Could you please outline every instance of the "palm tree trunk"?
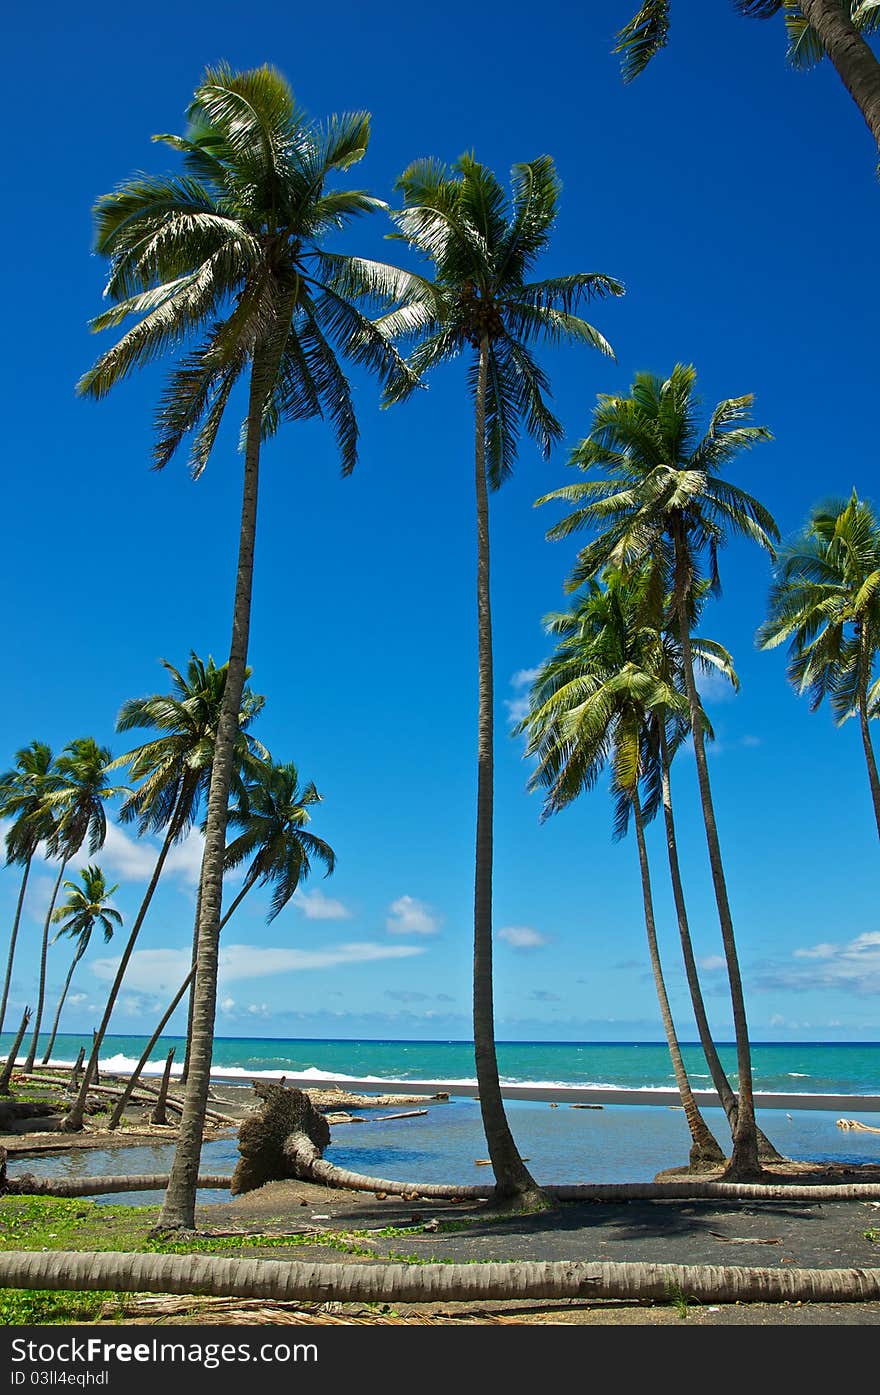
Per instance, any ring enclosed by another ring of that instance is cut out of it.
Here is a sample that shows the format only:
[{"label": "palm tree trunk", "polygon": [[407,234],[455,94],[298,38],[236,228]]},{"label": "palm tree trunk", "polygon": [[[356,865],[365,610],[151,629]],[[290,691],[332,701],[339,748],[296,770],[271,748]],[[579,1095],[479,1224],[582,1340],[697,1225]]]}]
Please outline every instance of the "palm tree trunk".
[{"label": "palm tree trunk", "polygon": [[192,1229],[195,1222],[195,1199],[209,1088],[216,1004],[220,919],[228,806],[242,692],[246,674],[257,512],[262,411],[271,380],[271,365],[266,355],[254,359],[250,382],[240,534],[231,641],[223,700],[217,731],[208,802],[200,886],[201,904],[188,1079],[183,1111],[170,1178],[158,1224],[163,1229]]},{"label": "palm tree trunk", "polygon": [[852,21],[849,6],[842,5],[840,0],[800,0],[800,7],[805,17],[820,39],[830,60],[847,90],[860,110],[879,148],[880,146],[880,65],[870,46],[859,33]]},{"label": "palm tree trunk", "polygon": [[[180,1080],[181,1086],[185,1086],[188,1076],[190,1044],[193,1023],[194,997],[192,989],[189,994],[184,1059]],[[201,885],[198,885],[191,952],[191,972],[189,978],[189,984],[194,983],[197,961],[199,927],[201,908]]]},{"label": "palm tree trunk", "polygon": [[[111,1114],[108,1124],[109,1129],[115,1129],[118,1125],[128,1101],[139,1082],[142,1073],[152,1052],[167,1024],[196,975],[196,966],[193,965],[162,1017],[146,1046],[134,1070],[131,1074]],[[255,882],[255,878],[246,882],[221,921],[220,927],[221,931]]]},{"label": "palm tree trunk", "polygon": [[474,912],[473,1021],[476,1071],[482,1120],[499,1198],[520,1198],[530,1204],[541,1204],[544,1196],[520,1156],[507,1121],[501,1093],[495,1043],[493,993],[492,922],[494,737],[492,632],[490,598],[489,512],[485,454],[485,405],[489,344],[486,336],[480,343],[476,404],[475,439],[477,542],[477,599],[479,691],[478,730],[478,772]]},{"label": "palm tree trunk", "polygon": [[690,1155],[690,1165],[723,1162],[725,1155],[705,1121],[694,1098],[682,1057],[667,994],[658,947],[649,865],[644,834],[644,826],[638,791],[636,786],[631,793],[642,888],[645,923],[654,983],[677,1086],[692,1140]]},{"label": "palm tree trunk", "polygon": [[32,859],[32,855],[27,858],[25,865],[20,888],[10,940],[6,970],[0,1007],[0,1032],[2,1032],[11,980],[15,950],[21,915]]},{"label": "palm tree trunk", "polygon": [[30,1009],[26,1005],[19,1028],[6,1059],[3,1069],[0,1073],[0,1095],[5,1095],[9,1093],[9,1085],[20,1047],[25,1035],[31,1016]]},{"label": "palm tree trunk", "polygon": [[27,1074],[33,1070],[37,1049],[45,996],[46,964],[47,960],[48,940],[51,919],[61,882],[68,860],[66,856],[62,860],[58,876],[55,884],[44,924],[42,939],[39,985],[34,1030],[24,1069]]},{"label": "palm tree trunk", "polygon": [[[679,862],[671,793],[671,777],[668,747],[665,731],[661,727],[660,739],[662,795],[669,866],[686,976],[699,1037],[712,1081],[728,1120],[732,1139],[736,1133],[738,1102],[718,1055],[712,1036],[701,988],[690,932]],[[782,1156],[762,1131],[757,1128],[759,1157],[765,1161],[780,1161]]]},{"label": "palm tree trunk", "polygon": [[691,728],[710,866],[729,980],[736,1043],[739,1090],[739,1105],[732,1153],[726,1175],[735,1180],[760,1174],[754,1106],[750,1049],[743,989],[707,765],[701,709],[695,681],[687,602],[689,578],[683,540],[679,533],[675,538],[675,601],[686,691],[690,710]]},{"label": "palm tree trunk", "polygon": [[680,1292],[699,1303],[876,1301],[880,1296],[880,1268],[783,1268],[569,1261],[458,1264],[321,1264],[212,1255],[107,1252],[19,1251],[0,1254],[0,1285],[16,1289],[177,1293],[316,1303],[337,1302],[375,1303],[528,1300],[652,1300],[669,1303],[671,1293]]},{"label": "palm tree trunk", "polygon": [[[143,922],[145,918],[168,854],[179,832],[178,820],[175,814],[170,822],[150,880],[124,950],[108,996],[99,1028],[93,1036],[93,1046],[77,1096],[61,1125],[62,1131],[77,1132],[83,1129],[85,1107],[88,1091],[97,1074],[100,1049],[132,954]],[[184,806],[186,795],[184,790],[178,801],[178,809]]]},{"label": "palm tree trunk", "polygon": [[61,1013],[75,968],[85,950],[86,945],[82,945],[74,954],[59,1001],[54,1020],[48,1045],[42,1061],[42,1065],[48,1065],[52,1049],[54,1045],[58,1029]]},{"label": "palm tree trunk", "polygon": [[880,781],[875,754],[870,733],[867,705],[866,684],[860,684],[859,700],[858,704],[860,727],[877,827],[880,836]]}]

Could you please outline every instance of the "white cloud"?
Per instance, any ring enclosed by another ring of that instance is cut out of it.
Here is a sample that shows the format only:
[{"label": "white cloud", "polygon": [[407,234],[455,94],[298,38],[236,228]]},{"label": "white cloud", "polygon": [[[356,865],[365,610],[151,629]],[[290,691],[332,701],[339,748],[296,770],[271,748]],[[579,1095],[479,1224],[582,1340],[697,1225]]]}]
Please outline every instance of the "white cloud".
[{"label": "white cloud", "polygon": [[403,895],[393,902],[389,908],[389,914],[386,920],[386,928],[390,934],[406,934],[429,935],[439,932],[441,920],[428,905],[408,895]]},{"label": "white cloud", "polygon": [[347,919],[351,918],[351,913],[348,909],[340,900],[326,896],[319,888],[311,892],[297,891],[292,902],[293,906],[301,910],[307,919],[318,920],[328,920]]},{"label": "white cloud", "polygon": [[530,703],[528,694],[521,693],[521,690],[531,686],[540,672],[540,667],[520,669],[513,674],[510,680],[511,687],[520,695],[510,699],[504,699],[504,705],[507,710],[509,724],[518,725],[528,714],[530,707]]},{"label": "white cloud", "polygon": [[704,702],[713,703],[732,701],[736,696],[736,690],[724,675],[714,667],[706,672],[697,671],[695,675],[697,688],[701,698]]},{"label": "white cloud", "polygon": [[219,1009],[222,1014],[230,1014],[234,1011],[236,1004],[235,1000],[230,995],[222,998],[219,1004]]},{"label": "white cloud", "polygon": [[87,1001],[88,995],[84,993],[76,992],[78,993],[69,994],[66,1001],[68,1006],[79,1006]]},{"label": "white cloud", "polygon": [[[409,957],[426,952],[421,946],[393,945],[365,942],[354,942],[316,950],[233,944],[221,948],[219,956],[220,978],[224,985],[239,981],[279,976],[288,973],[382,960]],[[190,968],[190,949],[156,949],[135,951],[127,969],[126,987],[161,993],[177,989]],[[111,981],[118,967],[119,957],[94,960],[92,968],[99,981]]]},{"label": "white cloud", "polygon": [[524,949],[542,946],[548,943],[546,937],[533,928],[525,926],[504,927],[498,931],[498,938],[503,940],[515,948]]},{"label": "white cloud", "polygon": [[[87,847],[83,847],[72,862],[72,867],[81,868],[92,862],[98,862],[107,873],[111,872],[123,881],[147,882],[153,874],[160,849],[159,844],[146,837],[135,837],[126,832],[120,825],[108,822],[106,839],[102,848],[96,854],[89,854]],[[196,886],[199,880],[204,840],[200,831],[194,828],[178,843],[171,848],[163,869],[163,876],[175,878],[188,886]]]},{"label": "white cloud", "polygon": [[700,968],[708,972],[714,972],[725,968],[726,964],[725,956],[719,955],[712,955],[700,958],[698,961]]},{"label": "white cloud", "polygon": [[540,672],[540,665],[532,668],[518,670],[512,677],[510,681],[513,688],[518,689],[532,685]]},{"label": "white cloud", "polygon": [[252,1015],[262,1018],[268,1018],[271,1014],[271,1010],[268,1004],[264,1002],[259,1004],[255,1003],[248,1004],[247,1012]]},{"label": "white cloud", "polygon": [[823,943],[794,950],[791,957],[799,962],[793,965],[774,963],[763,965],[753,977],[754,986],[763,991],[789,990],[800,991],[832,989],[845,991],[861,997],[880,995],[880,931],[865,932],[842,944]]}]

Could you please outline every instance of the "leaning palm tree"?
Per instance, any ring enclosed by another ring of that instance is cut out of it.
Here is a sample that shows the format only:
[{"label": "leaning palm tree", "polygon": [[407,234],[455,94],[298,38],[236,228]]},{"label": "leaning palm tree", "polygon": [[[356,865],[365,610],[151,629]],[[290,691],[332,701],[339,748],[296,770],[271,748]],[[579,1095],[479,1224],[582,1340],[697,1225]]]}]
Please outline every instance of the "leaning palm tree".
[{"label": "leaning palm tree", "polygon": [[[880,64],[865,38],[880,30],[880,5],[877,0],[733,0],[734,6],[743,15],[765,18],[784,13],[788,36],[788,59],[795,68],[808,68],[827,56],[862,114],[875,140],[880,148]],[[644,0],[638,12],[618,33],[615,52],[621,54],[623,80],[632,81],[668,41],[672,0]]]},{"label": "leaning palm tree", "polygon": [[721,471],[746,449],[771,437],[767,428],[750,424],[751,395],[718,402],[702,435],[698,426],[699,407],[694,367],[678,363],[667,380],[640,372],[627,396],[600,395],[589,435],[573,452],[569,462],[585,473],[601,471],[601,477],[568,485],[536,501],[561,500],[576,507],[547,534],[560,539],[587,527],[597,534],[580,553],[568,586],[573,589],[607,568],[650,560],[663,593],[669,596],[669,621],[681,649],[682,676],[687,697],[708,853],[730,987],[740,1091],[736,1135],[728,1172],[731,1177],[745,1177],[759,1171],[748,1029],[739,963],[709,776],[691,632],[700,597],[719,588],[718,553],[730,535],[743,535],[772,553],[778,530],[772,517],[758,500],[721,476]]},{"label": "leaning palm tree", "polygon": [[[335,868],[335,854],[327,842],[308,831],[309,807],[322,799],[311,781],[300,789],[297,769],[293,763],[275,764],[267,753],[264,758],[253,757],[248,760],[243,785],[229,817],[230,823],[241,830],[227,847],[226,864],[228,871],[249,863],[241,886],[220,923],[221,932],[250,891],[258,885],[274,888],[266,923],[273,921],[311,872],[313,859],[322,862],[329,876]],[[109,1119],[109,1128],[115,1128],[163,1031],[196,974],[193,966],[160,1020]]]},{"label": "leaning palm tree", "polygon": [[91,736],[71,741],[58,757],[55,767],[56,780],[45,794],[46,807],[54,817],[54,825],[47,839],[49,854],[58,858],[59,870],[45,918],[41,942],[40,974],[33,1032],[24,1070],[31,1071],[35,1063],[45,998],[47,958],[51,920],[67,862],[87,843],[90,855],[96,853],[104,844],[107,828],[105,802],[121,794],[121,788],[108,783],[111,755],[109,749],[99,745]]},{"label": "leaning palm tree", "polygon": [[0,776],[0,817],[11,821],[5,837],[6,865],[18,865],[23,869],[10,938],[0,1009],[0,1032],[3,1028],[6,1011],[22,910],[32,862],[40,844],[50,836],[54,827],[54,820],[44,798],[55,777],[53,753],[46,743],[34,741],[17,752],[13,769]]},{"label": "leaning palm tree", "polygon": [[[554,652],[538,671],[529,695],[530,710],[516,730],[527,737],[527,754],[538,757],[528,786],[547,789],[541,820],[566,807],[582,792],[594,788],[605,768],[612,767],[611,789],[615,797],[614,838],[625,835],[631,814],[635,828],[648,947],[655,988],[676,1083],[692,1139],[690,1165],[723,1162],[724,1154],[696,1104],[686,1071],[669,1002],[659,951],[645,825],[660,807],[657,727],[677,726],[676,745],[687,731],[687,700],[666,680],[662,637],[651,616],[646,594],[650,580],[646,571],[630,578],[619,572],[607,572],[601,585],[594,580],[568,611],[548,616],[544,626],[558,638]],[[645,805],[640,789],[648,788]]]},{"label": "leaning palm tree", "polygon": [[[115,767],[128,763],[130,777],[141,782],[128,796],[120,810],[122,822],[136,822],[140,837],[150,833],[163,835],[154,868],[116,970],[77,1096],[61,1126],[66,1132],[82,1130],[87,1095],[98,1066],[99,1055],[130,959],[171,848],[190,831],[205,801],[212,774],[214,751],[227,683],[227,666],[216,667],[210,657],[205,664],[192,653],[185,675],[163,660],[172,678],[172,692],[130,700],[123,705],[116,724],[121,732],[151,726],[160,734],[114,761]],[[265,701],[244,688],[236,728],[233,769],[238,769],[253,740],[245,730]]]},{"label": "leaning palm tree", "polygon": [[826,696],[838,725],[858,714],[860,729],[877,828],[880,835],[880,781],[869,725],[869,716],[880,714],[880,679],[873,681],[880,649],[880,523],[873,507],[853,492],[849,500],[835,500],[815,507],[804,530],[781,552],[770,596],[770,616],[758,633],[759,647],[767,649],[789,642],[788,677],[799,694],[807,693],[814,712]]},{"label": "leaning palm tree", "polygon": [[76,966],[87,950],[93,930],[98,926],[103,932],[105,944],[113,938],[114,928],[122,925],[122,916],[110,903],[110,898],[118,888],[118,884],[108,888],[102,870],[92,863],[80,871],[82,886],[72,881],[65,881],[64,886],[68,893],[66,901],[53,912],[52,921],[60,925],[55,940],[64,935],[73,938],[77,944],[58,1004],[49,1040],[42,1063],[48,1064],[56,1037],[62,1010]]},{"label": "leaning palm tree", "polygon": [[366,113],[332,117],[323,127],[305,118],[283,77],[267,66],[238,74],[223,66],[207,70],[190,106],[187,134],[162,138],[183,157],[183,177],[135,178],[97,204],[97,250],[111,261],[106,293],[115,304],[93,324],[94,328],[116,327],[132,316],[138,321],[83,379],[79,390],[99,398],[131,370],[170,350],[189,348],[170,379],[159,410],[155,465],[163,467],[190,433],[196,473],[205,466],[236,383],[247,384],[242,510],[226,697],[218,733],[209,801],[201,884],[200,930],[190,1074],[177,1151],[161,1217],[164,1227],[191,1227],[208,1088],[216,1001],[217,952],[227,817],[237,722],[247,659],[261,445],[284,421],[325,416],[332,425],[346,473],[356,464],[357,428],[350,388],[337,353],[374,372],[385,385],[410,376],[390,342],[359,307],[385,308],[401,295],[409,279],[392,267],[324,250],[326,236],[382,204],[362,191],[328,187],[329,182],[364,156],[370,132]]},{"label": "leaning palm tree", "polygon": [[[489,489],[497,489],[513,469],[521,429],[537,441],[546,457],[562,435],[562,427],[548,406],[549,382],[532,351],[540,344],[581,343],[610,354],[610,347],[599,331],[575,313],[590,298],[622,294],[622,285],[611,277],[591,272],[530,281],[537,257],[546,249],[557,213],[560,185],[552,160],[546,156],[513,167],[510,198],[493,173],[470,156],[463,156],[451,170],[435,161],[419,161],[408,168],[398,182],[405,206],[392,215],[402,237],[433,265],[434,280],[411,295],[409,303],[380,322],[390,334],[418,339],[408,361],[417,377],[465,352],[467,356],[467,383],[475,420],[478,664],[479,686],[474,920],[473,1013],[476,1066],[481,1111],[498,1197],[539,1198],[540,1194],[514,1143],[503,1107],[495,1048],[492,970],[493,754],[493,680],[489,556]],[[387,401],[399,400],[411,390],[406,383],[386,391]]]}]

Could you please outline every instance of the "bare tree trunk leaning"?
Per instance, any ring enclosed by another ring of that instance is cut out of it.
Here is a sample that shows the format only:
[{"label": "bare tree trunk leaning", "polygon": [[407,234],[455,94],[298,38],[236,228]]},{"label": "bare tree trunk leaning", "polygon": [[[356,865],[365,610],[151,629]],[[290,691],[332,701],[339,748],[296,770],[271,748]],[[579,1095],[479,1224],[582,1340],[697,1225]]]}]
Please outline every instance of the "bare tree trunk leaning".
[{"label": "bare tree trunk leaning", "polygon": [[45,919],[42,937],[39,984],[34,1030],[24,1068],[26,1072],[32,1071],[35,1062],[45,996],[46,967],[49,932],[52,914],[68,859],[65,856],[62,860]]},{"label": "bare tree trunk leaning", "polygon": [[880,780],[870,732],[867,704],[867,696],[865,691],[860,691],[858,704],[860,729],[867,766],[872,799],[878,832],[880,836]]},{"label": "bare tree trunk leaning", "polygon": [[17,939],[22,909],[28,880],[32,857],[28,857],[23,872],[10,939],[2,996],[0,1003],[0,1032],[2,1032],[5,1018]]},{"label": "bare tree trunk leaning", "polygon": [[164,864],[178,831],[177,818],[172,818],[156,862],[153,873],[130,933],[108,996],[99,1029],[93,1035],[93,1046],[78,1094],[61,1126],[63,1131],[76,1132],[83,1130],[85,1103],[89,1088],[98,1078],[98,1066],[99,1054],[122,983],[142,925],[160,877]]},{"label": "bare tree trunk leaning", "polygon": [[26,1005],[17,1034],[7,1056],[3,1069],[0,1073],[0,1095],[9,1095],[9,1087],[17,1056],[26,1032],[31,1015],[30,1009]]},{"label": "bare tree trunk leaning", "polygon": [[62,1010],[76,965],[82,957],[84,949],[80,948],[75,953],[70,966],[58,1004],[48,1044],[42,1060],[43,1065],[48,1065],[57,1034]]},{"label": "bare tree trunk leaning", "polygon": [[[188,1077],[189,1065],[190,1042],[192,1033],[194,1005],[194,992],[191,986],[188,1000],[187,1019],[183,1067],[180,1078],[180,1086],[185,1086]],[[200,916],[201,912],[201,884],[198,885],[191,952],[191,970],[188,982],[193,986],[196,972]]]},{"label": "bare tree trunk leaning", "polygon": [[489,344],[485,336],[480,345],[475,420],[475,465],[477,533],[477,601],[479,689],[474,919],[473,1020],[476,1071],[482,1120],[499,1198],[518,1198],[530,1205],[544,1205],[543,1194],[520,1156],[508,1124],[501,1093],[495,1043],[493,987],[492,907],[494,768],[494,697],[490,584],[489,515],[485,451],[485,406]]},{"label": "bare tree trunk leaning", "polygon": [[[670,874],[686,976],[699,1037],[712,1081],[728,1120],[732,1139],[736,1133],[738,1102],[719,1057],[713,1040],[703,997],[690,933],[678,855],[671,791],[671,773],[667,739],[661,724],[660,735],[662,797]],[[782,1161],[782,1156],[761,1129],[757,1128],[759,1158],[764,1161]]]},{"label": "bare tree trunk leaning", "polygon": [[683,540],[679,534],[675,539],[675,602],[683,664],[683,673],[690,711],[691,728],[709,860],[730,986],[731,1003],[737,1050],[739,1097],[737,1121],[728,1173],[732,1179],[743,1179],[760,1175],[754,1107],[750,1048],[742,982],[710,785],[700,704],[695,682],[687,600],[690,578],[685,572],[687,566]]},{"label": "bare tree trunk leaning", "polygon": [[724,1162],[725,1155],[705,1121],[694,1098],[682,1057],[667,994],[658,947],[650,873],[639,794],[636,785],[631,796],[639,860],[645,922],[652,972],[662,1020],[677,1086],[691,1137],[690,1165]]}]

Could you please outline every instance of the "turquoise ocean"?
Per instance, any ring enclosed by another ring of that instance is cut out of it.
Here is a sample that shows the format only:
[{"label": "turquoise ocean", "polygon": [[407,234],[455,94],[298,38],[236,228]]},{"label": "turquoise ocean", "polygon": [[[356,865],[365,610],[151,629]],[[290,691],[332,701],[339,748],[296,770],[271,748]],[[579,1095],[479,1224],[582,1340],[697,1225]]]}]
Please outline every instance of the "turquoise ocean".
[{"label": "turquoise ocean", "polygon": [[[287,1074],[313,1076],[317,1085],[323,1079],[429,1080],[474,1083],[475,1075],[472,1043],[457,1041],[410,1041],[217,1037],[214,1046],[214,1071],[227,1077]],[[661,1042],[499,1042],[497,1048],[500,1076],[505,1083],[630,1088],[675,1088],[667,1047]],[[757,1092],[821,1094],[880,1094],[880,1043],[755,1043],[752,1047],[754,1086]],[[121,1073],[133,1069],[148,1039],[144,1036],[115,1035],[106,1037],[100,1061],[105,1070]],[[694,1088],[711,1088],[711,1081],[699,1045],[683,1044],[683,1054]],[[80,1046],[90,1047],[89,1036],[59,1035],[52,1061],[73,1063]],[[149,1069],[159,1071],[172,1044],[176,1049],[176,1063],[183,1063],[184,1039],[170,1036],[159,1042]],[[736,1054],[733,1045],[719,1045],[719,1053],[732,1082],[736,1084]],[[11,1033],[0,1037],[0,1053],[11,1045]]]},{"label": "turquoise ocean", "polygon": [[[230,1083],[282,1073],[344,1083],[345,1077],[375,1080],[378,1093],[383,1080],[446,1081],[451,1098],[412,1118],[382,1119],[376,1110],[352,1110],[361,1123],[333,1126],[328,1159],[358,1172],[403,1181],[487,1182],[486,1148],[477,1101],[455,1093],[455,1083],[474,1082],[473,1047],[465,1042],[294,1040],[259,1038],[217,1038],[213,1069]],[[547,1102],[511,1100],[505,1105],[514,1136],[534,1175],[544,1182],[648,1181],[662,1169],[684,1165],[690,1141],[681,1109],[662,1105],[608,1104],[599,1110],[573,1109],[562,1098],[554,1109]],[[880,1162],[880,1133],[841,1131],[836,1122],[843,1115],[880,1128],[880,1114],[843,1109],[761,1109],[760,1092],[814,1095],[880,1095],[880,1043],[752,1044],[758,1121],[786,1157],[839,1163]],[[630,1089],[674,1087],[666,1046],[660,1042],[594,1043],[500,1042],[498,1048],[500,1074],[506,1083]],[[27,1168],[39,1174],[167,1171],[173,1145],[158,1143],[103,1153],[95,1150],[27,1159]],[[111,1072],[134,1068],[147,1038],[115,1035],[106,1039],[101,1066]],[[211,1172],[231,1172],[238,1154],[234,1137],[206,1142],[201,1165]],[[684,1055],[695,1089],[711,1087],[699,1046],[685,1044]],[[87,1037],[60,1036],[52,1059],[72,1063]],[[703,1113],[722,1145],[730,1145],[723,1111],[708,1107]],[[184,1040],[168,1037],[157,1048],[151,1069],[158,1071],[171,1044],[180,1062]],[[736,1083],[734,1047],[725,1044],[719,1050],[732,1082]],[[141,1193],[125,1199],[146,1204],[161,1200],[157,1194]],[[204,1192],[199,1197],[205,1203],[226,1200],[223,1192]]]}]

